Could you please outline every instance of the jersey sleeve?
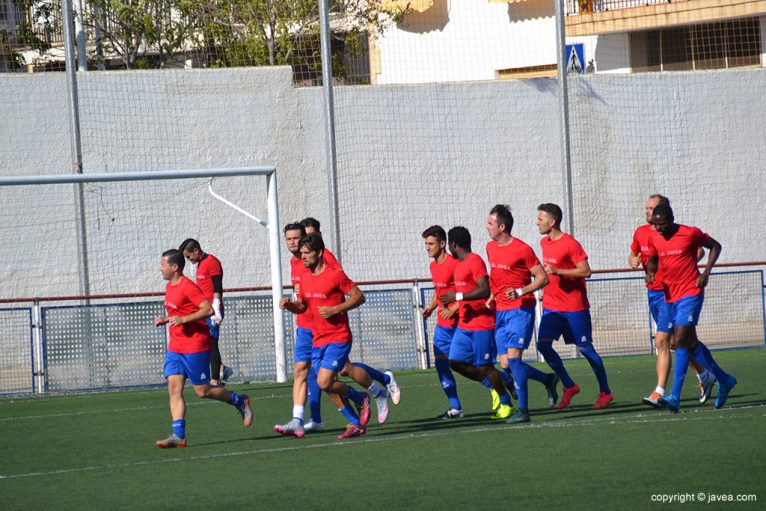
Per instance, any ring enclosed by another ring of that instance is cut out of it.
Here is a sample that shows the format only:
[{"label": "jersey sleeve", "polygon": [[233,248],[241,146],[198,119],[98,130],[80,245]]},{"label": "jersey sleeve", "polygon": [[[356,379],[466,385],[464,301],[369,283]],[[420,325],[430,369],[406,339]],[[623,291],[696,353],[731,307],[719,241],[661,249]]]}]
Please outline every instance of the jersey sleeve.
[{"label": "jersey sleeve", "polygon": [[342,290],[344,294],[348,294],[350,290],[357,286],[351,279],[350,281],[349,277],[340,269],[337,277],[338,287]]},{"label": "jersey sleeve", "polygon": [[200,288],[194,283],[188,280],[185,292],[187,297],[193,304],[198,306],[207,300]]},{"label": "jersey sleeve", "polygon": [[630,249],[632,253],[637,255],[640,254],[640,244],[638,240],[638,230],[634,233],[633,237],[631,245],[630,244]]},{"label": "jersey sleeve", "polygon": [[471,275],[475,282],[476,282],[483,277],[487,277],[488,275],[485,264],[481,258],[477,256],[477,257],[472,259],[470,265]]},{"label": "jersey sleeve", "polygon": [[579,242],[573,239],[570,249],[570,257],[572,261],[575,265],[589,258]]},{"label": "jersey sleeve", "polygon": [[654,236],[649,236],[648,240],[647,241],[647,254],[645,255],[652,256],[656,256],[657,254],[657,250],[654,244],[653,240]]},{"label": "jersey sleeve", "polygon": [[208,266],[208,275],[213,276],[223,276],[223,272],[221,262],[216,258],[212,258]]},{"label": "jersey sleeve", "polygon": [[530,270],[536,266],[541,264],[539,260],[533,250],[529,247],[525,247],[524,251],[522,255],[522,259],[527,269]]},{"label": "jersey sleeve", "polygon": [[704,247],[708,243],[710,238],[708,234],[703,232],[698,227],[691,227],[691,238],[692,244],[696,247]]}]

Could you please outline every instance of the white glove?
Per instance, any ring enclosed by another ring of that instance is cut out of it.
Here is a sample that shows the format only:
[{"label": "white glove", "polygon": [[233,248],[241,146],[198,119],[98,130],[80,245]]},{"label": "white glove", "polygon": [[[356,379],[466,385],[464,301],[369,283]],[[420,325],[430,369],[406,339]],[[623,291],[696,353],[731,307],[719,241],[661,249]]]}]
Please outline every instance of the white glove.
[{"label": "white glove", "polygon": [[221,302],[219,298],[214,298],[212,305],[214,311],[211,322],[215,325],[218,325],[222,322],[223,318],[221,314]]}]

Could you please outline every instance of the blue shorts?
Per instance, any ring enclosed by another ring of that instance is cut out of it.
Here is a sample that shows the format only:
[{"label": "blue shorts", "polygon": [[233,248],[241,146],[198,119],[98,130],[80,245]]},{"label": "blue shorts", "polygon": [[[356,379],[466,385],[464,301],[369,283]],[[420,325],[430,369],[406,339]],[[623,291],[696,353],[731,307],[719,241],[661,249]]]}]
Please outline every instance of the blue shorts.
[{"label": "blue shorts", "polygon": [[437,325],[434,332],[433,341],[433,349],[434,355],[449,355],[451,343],[456,330],[456,327],[446,327],[439,325]]},{"label": "blue shorts", "polygon": [[516,308],[516,309],[496,311],[496,322],[495,337],[498,354],[507,354],[508,350],[512,348],[521,349],[528,349],[534,330],[534,324],[535,312],[534,308]]},{"label": "blue shorts", "polygon": [[[205,318],[206,323],[208,326],[212,340],[215,342],[217,342],[220,335],[220,324],[216,325],[212,324],[212,316]],[[222,319],[226,316],[222,307],[221,310],[221,317]]]},{"label": "blue shorts", "polygon": [[312,347],[313,335],[311,330],[296,327],[296,334],[294,350],[294,363],[305,362],[311,363],[313,346]]},{"label": "blue shorts", "polygon": [[704,299],[704,293],[696,296],[689,296],[682,298],[676,302],[669,304],[672,321],[674,326],[696,326],[699,320]]},{"label": "blue shorts", "polygon": [[210,378],[210,351],[206,351],[194,353],[184,354],[166,351],[164,366],[163,376],[167,378],[172,375],[183,375],[187,377],[193,385],[203,385],[209,382]]},{"label": "blue shorts", "polygon": [[651,315],[656,325],[657,332],[661,332],[668,333],[672,332],[673,326],[670,311],[670,306],[665,300],[664,292],[660,290],[654,290],[648,289],[647,291],[649,307]]},{"label": "blue shorts", "polygon": [[477,366],[494,365],[496,362],[496,357],[495,330],[466,330],[457,328],[453,337],[449,353],[449,360],[461,361],[471,365]]},{"label": "blue shorts", "polygon": [[549,339],[557,340],[563,335],[566,344],[574,344],[577,346],[584,347],[592,344],[592,328],[590,312],[587,308],[585,311],[569,312],[561,312],[547,309],[543,309],[538,335],[538,340]]},{"label": "blue shorts", "polygon": [[327,369],[336,373],[340,372],[347,363],[352,346],[352,343],[332,343],[319,347],[312,348],[312,365],[317,371],[321,368]]}]

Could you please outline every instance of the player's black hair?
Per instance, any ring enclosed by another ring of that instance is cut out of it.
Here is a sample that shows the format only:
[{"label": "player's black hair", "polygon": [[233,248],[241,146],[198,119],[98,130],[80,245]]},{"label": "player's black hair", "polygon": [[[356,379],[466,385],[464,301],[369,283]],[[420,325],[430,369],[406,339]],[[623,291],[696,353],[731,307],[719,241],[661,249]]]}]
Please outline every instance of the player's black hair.
[{"label": "player's black hair", "polygon": [[299,230],[301,234],[301,238],[305,236],[306,235],[305,226],[302,224],[298,222],[292,222],[294,223],[289,223],[284,227],[283,232],[284,233],[294,230]]},{"label": "player's black hair", "polygon": [[670,200],[666,197],[660,194],[654,194],[649,197],[649,199],[658,199],[658,205],[663,205],[670,206]]},{"label": "player's black hair", "polygon": [[448,234],[449,242],[454,243],[459,247],[471,252],[471,236],[469,230],[462,226],[455,226],[449,230]]},{"label": "player's black hair", "polygon": [[183,273],[184,268],[185,264],[185,259],[181,251],[174,249],[170,249],[162,253],[162,257],[166,257],[169,265],[177,265],[180,273]]},{"label": "player's black hair", "polygon": [[653,209],[652,217],[659,217],[664,218],[671,222],[675,221],[674,220],[674,216],[672,208],[668,205],[663,204],[659,204]]},{"label": "player's black hair", "polygon": [[320,223],[318,220],[312,217],[307,217],[300,221],[300,223],[305,227],[311,227],[317,232],[321,232]]},{"label": "player's black hair", "polygon": [[490,212],[490,215],[495,215],[498,225],[505,225],[506,231],[509,235],[513,227],[514,221],[513,217],[510,210],[509,206],[501,204],[496,204]]},{"label": "player's black hair", "polygon": [[559,206],[555,204],[551,203],[543,203],[538,206],[538,211],[542,211],[548,215],[556,221],[556,227],[560,229],[561,222],[563,218],[563,212]]},{"label": "player's black hair", "polygon": [[430,237],[436,237],[440,242],[442,241],[446,242],[447,238],[447,235],[444,229],[439,225],[435,225],[428,227],[424,232],[423,230],[422,236],[424,239]]},{"label": "player's black hair", "polygon": [[300,239],[299,248],[306,246],[310,251],[314,252],[323,251],[325,247],[321,234],[317,232],[305,235],[301,240]]},{"label": "player's black hair", "polygon": [[199,243],[196,239],[186,238],[180,245],[178,250],[183,253],[185,251],[192,251],[196,249],[202,251],[201,247]]}]

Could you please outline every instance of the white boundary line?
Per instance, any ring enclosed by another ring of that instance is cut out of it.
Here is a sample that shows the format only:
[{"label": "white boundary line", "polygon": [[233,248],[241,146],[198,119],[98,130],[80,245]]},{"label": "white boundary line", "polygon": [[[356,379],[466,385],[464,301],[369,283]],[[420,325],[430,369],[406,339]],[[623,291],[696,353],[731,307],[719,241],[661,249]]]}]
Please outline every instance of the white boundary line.
[{"label": "white boundary line", "polygon": [[[746,406],[729,408],[715,411],[715,417],[712,410],[694,412],[660,418],[653,414],[643,414],[623,420],[614,417],[592,418],[581,420],[574,418],[557,422],[549,421],[522,425],[484,426],[463,430],[447,430],[416,433],[406,433],[395,435],[330,442],[231,452],[196,456],[146,460],[120,464],[111,464],[15,474],[0,474],[0,480],[7,480],[34,477],[38,477],[103,470],[119,469],[158,464],[217,459],[240,456],[268,454],[320,448],[349,447],[375,443],[439,437],[457,434],[461,435],[524,429],[538,429],[576,427],[599,425],[623,425],[672,422],[749,419],[760,418],[756,415],[733,415],[720,413],[728,411],[753,410],[764,408],[764,405],[748,405]],[[698,417],[688,417],[684,415],[699,415]],[[766,417],[766,413],[762,413],[760,417]]]}]

